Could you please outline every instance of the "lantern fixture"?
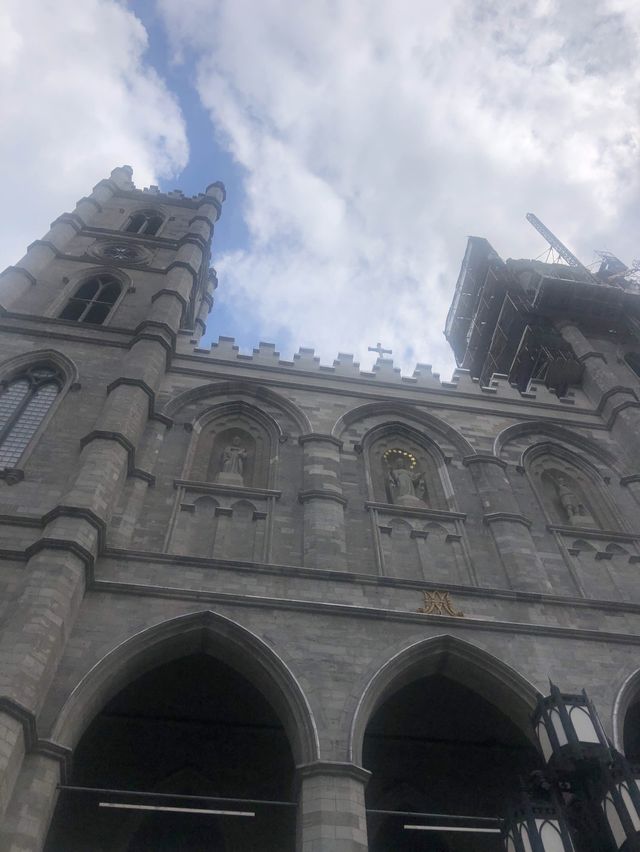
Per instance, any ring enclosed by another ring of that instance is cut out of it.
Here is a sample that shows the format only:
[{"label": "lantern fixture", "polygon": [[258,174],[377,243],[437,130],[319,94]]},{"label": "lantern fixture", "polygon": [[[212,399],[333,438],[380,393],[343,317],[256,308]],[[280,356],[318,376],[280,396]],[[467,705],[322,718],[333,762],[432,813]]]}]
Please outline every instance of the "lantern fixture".
[{"label": "lantern fixture", "polygon": [[552,802],[533,800],[524,792],[518,805],[512,808],[504,830],[505,852],[574,852],[574,848],[566,822],[560,809],[555,807]]},{"label": "lantern fixture", "polygon": [[611,748],[595,708],[584,691],[580,695],[563,693],[554,684],[550,683],[550,696],[540,697],[533,718],[533,724],[545,761],[559,770],[575,771],[577,762],[588,760],[595,760],[607,762],[611,760]]},{"label": "lantern fixture", "polygon": [[616,752],[613,762],[603,768],[604,795],[601,804],[613,844],[613,848],[625,852],[640,852],[640,781],[637,773],[623,756]]}]

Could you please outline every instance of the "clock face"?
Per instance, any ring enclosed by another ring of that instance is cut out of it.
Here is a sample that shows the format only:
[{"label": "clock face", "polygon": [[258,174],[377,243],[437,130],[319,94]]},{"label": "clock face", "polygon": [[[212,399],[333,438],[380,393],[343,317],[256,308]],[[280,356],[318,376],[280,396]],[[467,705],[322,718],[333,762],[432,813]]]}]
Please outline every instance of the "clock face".
[{"label": "clock face", "polygon": [[115,244],[106,246],[103,250],[103,255],[115,260],[120,260],[135,261],[140,259],[140,255],[137,249],[126,245]]},{"label": "clock face", "polygon": [[138,264],[147,264],[150,260],[150,254],[142,247],[125,242],[107,242],[109,243],[99,242],[91,248],[90,253],[97,257],[117,263]]}]

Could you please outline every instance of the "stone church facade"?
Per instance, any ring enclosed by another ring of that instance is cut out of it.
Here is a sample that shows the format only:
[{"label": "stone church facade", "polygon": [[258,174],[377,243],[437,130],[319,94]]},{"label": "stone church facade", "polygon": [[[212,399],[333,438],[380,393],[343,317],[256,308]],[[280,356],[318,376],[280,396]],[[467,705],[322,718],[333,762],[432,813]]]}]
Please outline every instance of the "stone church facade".
[{"label": "stone church facade", "polygon": [[[344,354],[326,367],[306,348],[286,362],[269,343],[244,356],[228,337],[206,349],[198,347],[217,283],[209,264],[213,231],[225,197],[220,183],[193,198],[134,188],[129,167],[117,168],[1,276],[0,426],[0,849],[12,852],[169,849],[238,852],[490,851],[504,848],[498,834],[406,829],[429,814],[470,817],[477,828],[505,815],[513,788],[542,766],[530,720],[551,679],[565,694],[587,692],[614,747],[634,760],[640,755],[640,385],[640,339],[633,315],[636,293],[591,298],[597,281],[567,279],[552,265],[501,261],[485,240],[470,239],[446,332],[462,367],[448,383],[422,364],[407,378],[382,355],[369,373]],[[491,368],[513,344],[517,375]],[[576,848],[595,849],[576,815]],[[517,316],[500,342],[511,303]]]}]

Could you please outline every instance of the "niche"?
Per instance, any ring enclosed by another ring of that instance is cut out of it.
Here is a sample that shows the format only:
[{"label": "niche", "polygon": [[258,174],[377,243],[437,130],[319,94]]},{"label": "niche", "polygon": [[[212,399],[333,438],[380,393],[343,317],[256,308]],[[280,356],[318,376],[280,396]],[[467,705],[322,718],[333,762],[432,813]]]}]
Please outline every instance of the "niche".
[{"label": "niche", "polygon": [[448,510],[448,506],[439,468],[445,462],[423,446],[420,435],[407,427],[397,425],[386,433],[375,439],[369,449],[369,463],[370,485],[375,501],[410,509],[429,509]]}]

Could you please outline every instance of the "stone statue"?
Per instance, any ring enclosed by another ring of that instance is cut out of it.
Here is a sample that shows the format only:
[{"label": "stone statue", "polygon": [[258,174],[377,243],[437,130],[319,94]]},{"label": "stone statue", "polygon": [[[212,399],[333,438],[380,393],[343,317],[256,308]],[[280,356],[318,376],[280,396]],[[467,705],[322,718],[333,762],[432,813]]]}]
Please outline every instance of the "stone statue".
[{"label": "stone statue", "polygon": [[571,525],[580,526],[595,526],[595,520],[587,508],[582,497],[574,488],[567,477],[563,476],[554,477],[554,483],[560,504],[566,518]]},{"label": "stone statue", "polygon": [[391,502],[396,505],[419,508],[426,508],[428,498],[427,487],[424,473],[419,471],[412,471],[408,460],[398,455],[391,463],[388,476],[388,490]]},{"label": "stone statue", "polygon": [[248,457],[247,450],[242,446],[240,436],[235,436],[232,440],[230,445],[226,446],[221,453],[220,471],[216,477],[216,482],[227,484],[244,485],[244,472],[245,462]]}]

